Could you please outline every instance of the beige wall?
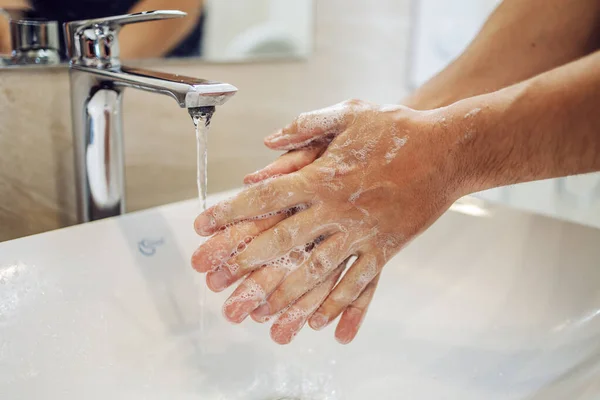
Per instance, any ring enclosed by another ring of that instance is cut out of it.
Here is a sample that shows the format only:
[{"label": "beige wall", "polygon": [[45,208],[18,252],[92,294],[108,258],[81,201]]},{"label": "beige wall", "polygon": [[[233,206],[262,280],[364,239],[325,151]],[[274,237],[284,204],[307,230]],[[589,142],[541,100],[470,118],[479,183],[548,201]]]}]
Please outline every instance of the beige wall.
[{"label": "beige wall", "polygon": [[[262,147],[261,137],[286,123],[298,113],[354,97],[380,102],[397,102],[405,92],[406,65],[408,41],[409,0],[317,0],[315,50],[308,62],[284,62],[241,65],[174,64],[153,66],[167,71],[225,81],[235,85],[241,90],[229,103],[217,110],[213,121],[209,144],[209,191],[213,192],[238,186],[244,173],[255,170],[276,156]],[[75,219],[68,76],[66,70],[4,71],[0,72],[0,241],[73,224]],[[125,95],[124,114],[126,153],[126,183],[128,210],[137,210],[196,196],[195,175],[195,140],[192,124],[185,110],[178,108],[172,99],[129,89]]]}]

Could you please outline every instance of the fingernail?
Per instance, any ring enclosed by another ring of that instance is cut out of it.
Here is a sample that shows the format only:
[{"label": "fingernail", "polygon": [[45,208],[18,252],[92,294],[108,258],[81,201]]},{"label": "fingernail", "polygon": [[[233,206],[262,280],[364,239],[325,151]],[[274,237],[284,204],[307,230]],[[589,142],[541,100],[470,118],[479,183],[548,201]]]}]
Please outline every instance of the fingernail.
[{"label": "fingernail", "polygon": [[210,289],[217,292],[223,290],[229,286],[230,276],[229,272],[225,270],[221,270],[207,275],[207,283]]},{"label": "fingernail", "polygon": [[197,248],[192,255],[191,259],[191,263],[194,269],[198,271],[199,272],[204,272],[205,269],[202,262],[203,260],[203,256],[201,248]]},{"label": "fingernail", "polygon": [[319,313],[315,313],[311,318],[310,323],[311,328],[315,329],[316,330],[320,330],[324,328],[327,324],[329,320],[327,316],[323,314]]},{"label": "fingernail", "polygon": [[265,303],[259,307],[253,312],[254,314],[257,318],[261,318],[269,316],[271,314],[270,309],[270,307],[268,303]]},{"label": "fingernail", "polygon": [[195,229],[197,233],[201,235],[206,236],[210,235],[212,232],[211,228],[213,228],[216,224],[213,216],[204,214],[200,214],[196,219],[195,224]]},{"label": "fingernail", "polygon": [[352,332],[350,329],[346,328],[341,328],[337,333],[336,331],[335,339],[341,344],[347,344],[351,342],[353,338]]}]

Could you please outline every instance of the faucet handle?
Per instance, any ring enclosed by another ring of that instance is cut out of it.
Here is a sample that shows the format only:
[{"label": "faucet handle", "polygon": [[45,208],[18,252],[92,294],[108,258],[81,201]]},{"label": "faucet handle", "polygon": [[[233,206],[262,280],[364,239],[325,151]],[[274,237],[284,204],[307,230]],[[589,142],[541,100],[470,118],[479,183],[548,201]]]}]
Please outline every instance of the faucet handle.
[{"label": "faucet handle", "polygon": [[72,64],[78,64],[105,69],[120,68],[118,37],[117,36],[122,26],[133,23],[184,17],[187,13],[176,10],[157,10],[102,18],[74,21],[68,22],[64,24],[65,39],[67,43],[67,52]]}]

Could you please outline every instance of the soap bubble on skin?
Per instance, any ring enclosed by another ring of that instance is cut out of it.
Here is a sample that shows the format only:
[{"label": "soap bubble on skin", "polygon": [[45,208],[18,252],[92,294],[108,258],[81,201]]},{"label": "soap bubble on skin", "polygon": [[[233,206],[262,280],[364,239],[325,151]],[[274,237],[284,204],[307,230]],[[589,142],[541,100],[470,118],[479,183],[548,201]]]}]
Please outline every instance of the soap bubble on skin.
[{"label": "soap bubble on skin", "polygon": [[[250,276],[243,281],[243,289],[239,292],[235,291],[233,295],[225,302],[223,309],[224,313],[235,316],[236,321],[240,317],[239,313],[241,308],[247,306],[248,302],[252,302],[257,307],[264,303],[267,297],[271,293],[266,293],[264,289]],[[316,241],[303,245],[294,247],[284,255],[264,263],[258,268],[270,268],[276,271],[280,271],[284,272],[283,277],[276,282],[268,281],[262,282],[268,287],[272,287],[271,291],[276,288],[276,284],[286,277],[292,272],[309,259],[310,254]],[[231,268],[231,265],[225,264],[223,267]],[[245,311],[241,318],[248,316]]]},{"label": "soap bubble on skin", "polygon": [[354,149],[351,150],[351,154],[353,154],[356,159],[364,163],[377,147],[378,143],[379,142],[375,139],[371,139],[366,142],[364,146],[358,150]]},{"label": "soap bubble on skin", "polygon": [[[241,284],[244,285],[244,290],[234,294],[229,297],[224,304],[223,309],[223,313],[234,314],[234,315],[239,313],[239,309],[250,301],[254,301],[258,303],[264,302],[266,298],[266,294],[260,285],[258,285],[252,278],[248,278]],[[243,312],[243,319],[248,315],[248,312]]]},{"label": "soap bubble on skin", "polygon": [[407,109],[407,107],[401,105],[393,104],[385,104],[387,105],[382,105],[379,107],[379,111],[385,113],[390,112],[394,112],[401,111]]},{"label": "soap bubble on skin", "polygon": [[362,187],[360,188],[351,194],[348,200],[350,203],[355,204],[358,198],[359,198],[363,191]]},{"label": "soap bubble on skin", "polygon": [[[293,147],[300,147],[316,140],[333,140],[320,158],[308,167],[294,174],[293,187],[303,187],[303,196],[310,199],[308,204],[293,211],[289,210],[263,213],[271,193],[267,190],[273,178],[268,179],[253,199],[254,204],[252,208],[262,214],[250,220],[259,220],[285,212],[286,218],[311,206],[309,224],[301,223],[294,226],[287,225],[285,234],[293,245],[309,228],[315,235],[324,232],[327,225],[331,225],[331,234],[342,238],[339,245],[314,249],[319,243],[294,247],[282,256],[275,256],[281,247],[269,242],[261,258],[274,257],[270,260],[247,260],[249,265],[268,268],[257,281],[263,286],[263,292],[273,290],[270,285],[277,287],[293,271],[302,266],[302,273],[297,277],[302,280],[306,271],[307,288],[315,289],[335,268],[341,256],[354,254],[368,259],[361,262],[347,279],[349,287],[334,294],[348,301],[351,296],[359,296],[360,289],[366,287],[376,278],[385,262],[395,254],[407,242],[399,232],[408,232],[411,237],[418,227],[410,225],[413,217],[421,218],[422,210],[408,203],[398,205],[407,209],[393,213],[393,218],[382,214],[381,209],[390,198],[400,202],[405,198],[397,195],[404,189],[411,189],[410,185],[399,187],[394,169],[385,165],[393,162],[400,167],[407,167],[399,156],[411,133],[415,135],[421,126],[402,125],[404,116],[385,113],[402,112],[403,106],[367,106],[364,114],[356,114],[351,103],[346,102],[325,110],[301,115],[295,123],[302,129],[324,129],[320,138],[304,141],[305,136],[299,137],[304,143],[294,143]],[[294,324],[305,319],[307,310],[290,309],[278,324]],[[293,202],[297,192],[285,190],[280,195],[283,201]],[[250,298],[255,293],[251,287],[247,295],[233,298],[229,304]],[[446,123],[436,115],[432,114],[432,122]],[[267,276],[271,268],[274,272],[272,281],[267,283]],[[287,341],[293,327],[284,327]],[[337,107],[337,120],[328,114]],[[246,245],[241,244],[236,250],[245,251]],[[347,115],[354,112],[354,121]],[[255,298],[256,302],[264,303],[263,299]],[[470,118],[479,111],[472,110]],[[394,218],[402,214],[400,221]],[[269,254],[269,245],[273,249]]]},{"label": "soap bubble on skin", "polygon": [[291,306],[286,312],[284,318],[283,315],[278,318],[276,323],[281,325],[296,322],[299,320],[305,320],[309,317],[309,312],[299,307]]},{"label": "soap bubble on skin", "polygon": [[377,261],[375,257],[370,257],[367,262],[364,268],[361,272],[357,281],[356,284],[359,288],[363,288],[367,286],[367,284],[371,282],[379,272],[377,266]]},{"label": "soap bubble on skin", "polygon": [[[275,143],[286,140],[293,140],[294,136],[297,136],[297,131],[311,132],[320,131],[320,134],[311,137],[301,142],[287,144],[282,146],[277,147],[282,150],[292,150],[301,148],[323,139],[330,141],[334,137],[342,133],[343,131],[344,122],[349,115],[357,116],[357,112],[368,109],[371,105],[362,101],[354,100],[349,100],[315,111],[300,114],[296,119],[292,125],[285,129],[281,130],[275,135],[277,137],[271,142]],[[295,130],[293,124],[297,125]],[[287,131],[292,130],[292,132]]]},{"label": "soap bubble on skin", "polygon": [[393,136],[392,139],[393,145],[392,143],[392,148],[387,152],[385,156],[386,164],[390,164],[393,160],[397,155],[399,151],[406,143],[408,139],[408,135],[401,138]]},{"label": "soap bubble on skin", "polygon": [[[463,145],[468,142],[472,140],[475,136],[476,132],[473,125],[473,121],[467,121],[468,126],[466,127],[464,135],[457,140],[456,145]],[[464,120],[470,120],[479,114],[482,110],[481,108],[475,108],[470,111],[464,115]]]},{"label": "soap bubble on skin", "polygon": [[464,119],[468,119],[473,117],[477,115],[482,111],[481,108],[475,108],[465,114]]},{"label": "soap bubble on skin", "polygon": [[321,174],[321,178],[325,180],[326,181],[330,181],[334,179],[336,174],[336,169],[332,167],[320,167],[316,170]]}]

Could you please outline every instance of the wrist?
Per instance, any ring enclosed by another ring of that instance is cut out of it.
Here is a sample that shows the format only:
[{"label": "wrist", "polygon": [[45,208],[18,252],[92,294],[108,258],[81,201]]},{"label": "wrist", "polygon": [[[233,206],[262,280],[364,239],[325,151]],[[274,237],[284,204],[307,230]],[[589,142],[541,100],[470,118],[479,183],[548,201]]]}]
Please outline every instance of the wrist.
[{"label": "wrist", "polygon": [[431,112],[439,114],[438,118],[443,118],[447,123],[445,143],[450,172],[455,176],[454,180],[462,196],[499,186],[512,183],[504,172],[513,157],[516,150],[521,151],[523,146],[515,141],[513,134],[518,125],[514,124],[514,110],[525,106],[520,102],[527,93],[529,86],[521,84],[487,94],[468,98]]},{"label": "wrist", "polygon": [[390,167],[394,168],[395,183],[400,186],[409,185],[417,185],[419,190],[430,194],[435,193],[434,197],[442,203],[450,204],[465,195],[473,191],[468,170],[465,166],[461,140],[464,135],[465,123],[454,114],[459,111],[446,107],[433,110],[420,111],[406,108],[399,109],[395,114],[393,131],[403,133],[401,138],[403,142],[402,155],[390,163]]},{"label": "wrist", "polygon": [[441,178],[441,184],[449,195],[454,200],[469,194],[486,189],[489,184],[490,167],[498,160],[494,157],[493,141],[489,138],[494,135],[490,130],[495,128],[494,120],[497,120],[497,114],[502,111],[488,104],[487,95],[458,101],[448,106],[426,111],[420,112],[421,126],[425,127],[424,131],[428,132],[427,147],[432,151],[435,167]]}]

